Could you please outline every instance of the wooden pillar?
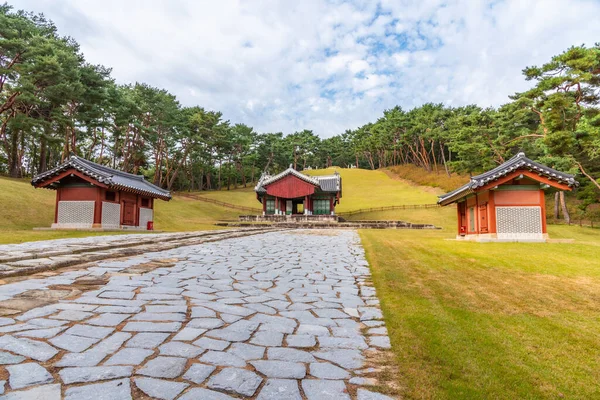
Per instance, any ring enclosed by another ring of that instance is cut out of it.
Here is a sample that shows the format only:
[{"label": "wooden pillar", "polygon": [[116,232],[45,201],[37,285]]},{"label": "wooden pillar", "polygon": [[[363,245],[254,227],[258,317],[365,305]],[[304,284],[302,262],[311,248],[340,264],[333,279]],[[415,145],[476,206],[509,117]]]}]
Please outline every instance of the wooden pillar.
[{"label": "wooden pillar", "polygon": [[137,195],[136,196],[136,205],[134,211],[135,211],[134,224],[137,228],[140,224],[139,223],[141,204],[141,196]]},{"label": "wooden pillar", "polygon": [[544,190],[540,190],[540,199],[541,215],[542,233],[545,234],[547,233],[546,218],[546,211],[545,194]]},{"label": "wooden pillar", "polygon": [[54,223],[58,223],[58,207],[60,200],[61,189],[59,187],[56,192],[56,197],[55,212]]},{"label": "wooden pillar", "polygon": [[96,187],[96,198],[94,206],[94,218],[92,227],[95,228],[100,228],[101,226],[102,201],[102,194],[103,190],[99,187]]},{"label": "wooden pillar", "polygon": [[334,210],[333,203],[333,197],[330,197],[330,202],[329,215],[331,215]]},{"label": "wooden pillar", "polygon": [[309,195],[305,196],[304,205],[304,215],[308,215],[309,205]]},{"label": "wooden pillar", "polygon": [[495,192],[493,191],[489,191],[488,212],[488,229],[489,233],[497,233],[496,218],[495,196]]},{"label": "wooden pillar", "polygon": [[474,215],[475,219],[475,232],[476,234],[480,234],[479,219],[480,217],[479,212],[478,193],[475,193],[475,211]]},{"label": "wooden pillar", "polygon": [[[461,208],[461,203],[457,203],[456,206],[457,211],[457,215],[458,235],[462,234],[461,233],[462,219]],[[465,205],[466,207],[466,202]]]},{"label": "wooden pillar", "polygon": [[266,204],[267,200],[266,196],[263,196],[262,203],[263,216],[264,215],[266,215]]}]

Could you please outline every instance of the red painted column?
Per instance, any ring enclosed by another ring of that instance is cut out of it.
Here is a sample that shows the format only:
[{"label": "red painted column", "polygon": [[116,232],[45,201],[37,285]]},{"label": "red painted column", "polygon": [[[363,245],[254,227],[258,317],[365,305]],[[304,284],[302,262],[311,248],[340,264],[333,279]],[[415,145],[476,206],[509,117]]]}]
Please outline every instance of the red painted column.
[{"label": "red painted column", "polygon": [[479,218],[480,218],[479,214],[479,210],[478,193],[475,193],[475,202],[476,200],[475,207],[475,229],[476,234],[480,234]]},{"label": "red painted column", "polygon": [[309,195],[305,196],[304,205],[304,214],[307,215],[308,215],[309,203]]},{"label": "red painted column", "polygon": [[96,187],[96,197],[94,211],[94,218],[92,227],[95,228],[100,228],[101,226],[102,200],[102,190],[100,187]]},{"label": "red painted column", "polygon": [[331,212],[334,211],[333,202],[333,197],[330,197],[330,210],[329,214],[331,215]]},{"label": "red painted column", "polygon": [[458,235],[462,234],[461,233],[460,229],[461,229],[462,220],[461,215],[461,204],[459,203],[456,204],[457,211],[458,229]]},{"label": "red painted column", "polygon": [[61,189],[59,187],[56,192],[56,199],[55,210],[55,214],[54,223],[57,223],[58,213],[58,205],[59,205]]},{"label": "red painted column", "polygon": [[547,233],[546,218],[546,209],[545,196],[545,192],[542,190],[540,190],[540,197],[541,217],[542,229],[542,233],[545,234]]},{"label": "red painted column", "polygon": [[489,192],[488,213],[489,217],[488,218],[488,231],[491,233],[497,233],[496,211],[495,202],[495,194],[494,190]]},{"label": "red painted column", "polygon": [[266,215],[266,204],[267,200],[266,196],[263,196],[262,203],[263,215]]}]

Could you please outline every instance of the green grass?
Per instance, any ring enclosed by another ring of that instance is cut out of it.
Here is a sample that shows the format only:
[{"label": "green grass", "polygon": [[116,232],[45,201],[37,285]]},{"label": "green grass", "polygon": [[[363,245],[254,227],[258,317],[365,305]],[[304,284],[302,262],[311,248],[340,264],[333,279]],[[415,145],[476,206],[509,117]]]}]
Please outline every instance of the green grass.
[{"label": "green grass", "polygon": [[231,204],[261,209],[262,205],[257,199],[254,190],[254,184],[250,184],[247,188],[241,188],[228,190],[212,191],[194,192],[191,194],[213,199]]},{"label": "green grass", "polygon": [[557,238],[568,237],[578,240],[575,244],[480,243],[458,242],[448,239],[454,236],[454,231],[399,231],[361,230],[360,235],[372,269],[373,277],[391,339],[398,370],[395,383],[403,397],[419,399],[513,399],[518,398],[535,399],[564,398],[586,399],[599,397],[600,359],[594,355],[600,354],[600,267],[600,230],[563,226],[550,226],[550,235]]},{"label": "green grass", "polygon": [[394,179],[383,171],[379,170],[374,171],[361,169],[348,169],[330,168],[328,169],[307,171],[311,175],[319,175],[332,174],[337,170],[342,177],[343,193],[340,205],[336,207],[336,212],[342,212],[374,207],[415,204],[429,204],[437,202],[437,194],[443,193],[440,190],[418,186],[406,180]]}]

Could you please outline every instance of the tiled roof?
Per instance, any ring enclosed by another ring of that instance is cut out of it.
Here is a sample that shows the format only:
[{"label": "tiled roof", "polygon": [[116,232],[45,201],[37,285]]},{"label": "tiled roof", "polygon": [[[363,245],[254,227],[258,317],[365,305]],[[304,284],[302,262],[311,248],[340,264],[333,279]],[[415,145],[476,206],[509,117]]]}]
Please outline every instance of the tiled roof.
[{"label": "tiled roof", "polygon": [[442,205],[447,205],[475,191],[479,188],[488,184],[517,170],[529,170],[547,178],[572,187],[576,187],[580,184],[575,180],[573,175],[567,174],[556,170],[538,163],[526,157],[525,153],[521,152],[509,160],[497,167],[489,171],[479,175],[471,177],[469,182],[455,190],[440,196],[439,197],[438,203]]},{"label": "tiled roof", "polygon": [[273,175],[263,174],[255,187],[255,191],[258,193],[266,193],[266,186],[275,182],[289,175],[292,175],[319,188],[323,192],[336,192],[341,191],[341,178],[339,174],[318,176],[308,176],[297,171],[290,166],[289,168],[279,174]]},{"label": "tiled roof", "polygon": [[171,196],[170,192],[148,182],[147,182],[143,176],[131,174],[107,167],[84,159],[74,155],[72,155],[69,159],[57,167],[36,176],[31,181],[32,185],[37,186],[41,185],[45,181],[71,168],[108,186],[109,188],[137,193],[166,200],[170,200]]}]

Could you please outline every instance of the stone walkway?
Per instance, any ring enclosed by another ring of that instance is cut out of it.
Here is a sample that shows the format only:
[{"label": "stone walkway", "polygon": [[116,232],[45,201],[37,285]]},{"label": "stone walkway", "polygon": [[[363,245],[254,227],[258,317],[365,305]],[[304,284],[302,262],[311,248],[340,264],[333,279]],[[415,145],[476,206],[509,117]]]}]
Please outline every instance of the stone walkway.
[{"label": "stone walkway", "polygon": [[[76,269],[41,278],[25,280],[0,286],[0,298],[10,300],[27,290],[49,290],[55,286],[65,287],[86,280],[104,280],[100,285],[75,297],[31,309],[23,313],[0,318],[0,391],[2,399],[28,399],[113,400],[137,398],[223,400],[236,398],[281,400],[292,399],[378,400],[390,398],[368,390],[372,373],[366,357],[369,351],[377,352],[390,346],[374,289],[369,284],[369,269],[356,233],[352,231],[313,231],[276,232],[184,247],[112,261],[105,261],[84,269]],[[171,265],[144,269],[158,258]]]},{"label": "stone walkway", "polygon": [[13,276],[26,275],[82,263],[112,258],[142,254],[147,252],[164,250],[218,240],[229,237],[239,237],[276,229],[265,227],[189,232],[132,234],[63,239],[4,245],[0,245],[0,278]]}]

